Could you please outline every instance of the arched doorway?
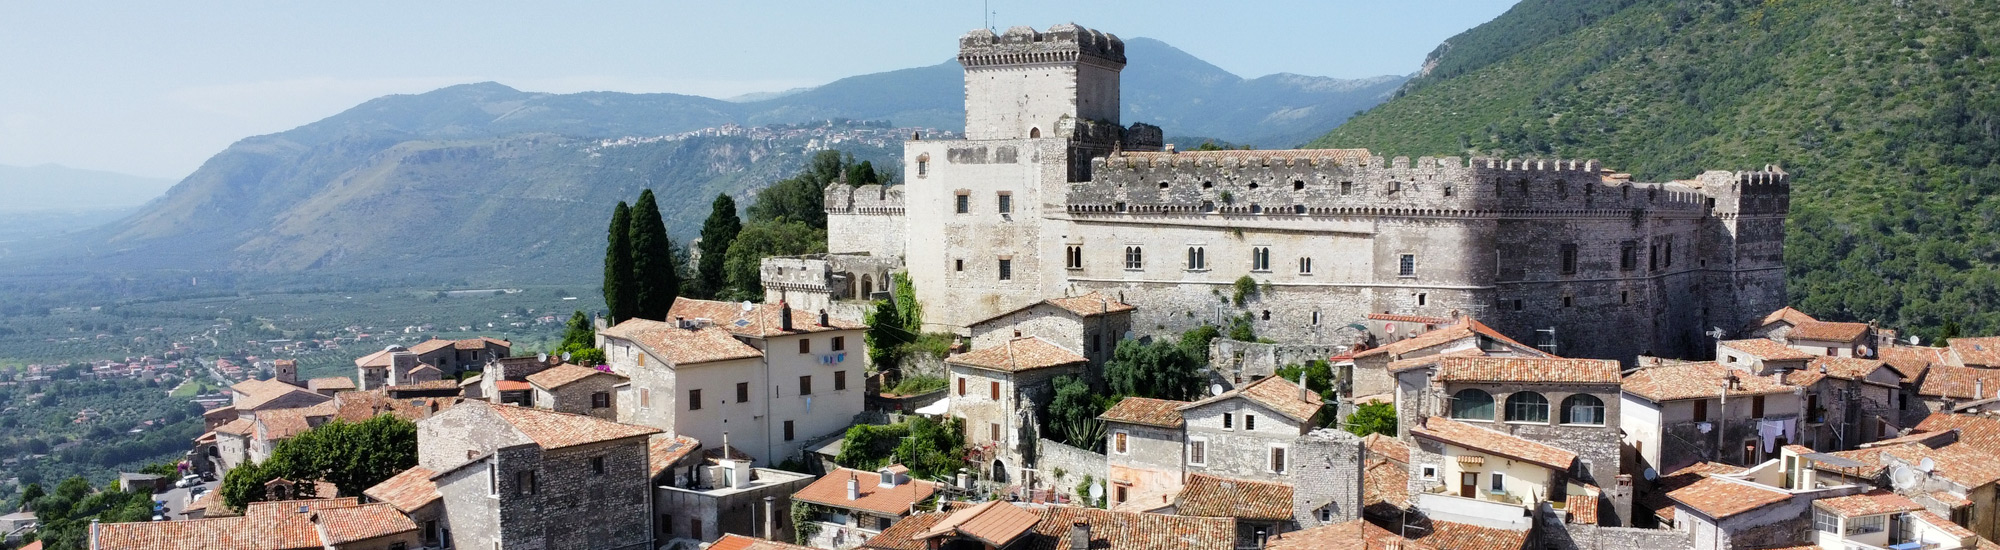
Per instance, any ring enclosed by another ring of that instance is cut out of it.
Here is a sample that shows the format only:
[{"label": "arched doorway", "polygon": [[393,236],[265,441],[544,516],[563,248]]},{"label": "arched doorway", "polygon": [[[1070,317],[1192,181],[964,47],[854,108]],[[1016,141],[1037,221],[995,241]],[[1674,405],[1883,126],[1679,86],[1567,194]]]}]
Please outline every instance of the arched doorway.
[{"label": "arched doorway", "polygon": [[1040,138],[1041,134],[1039,128],[1031,128],[1029,135],[1030,138]]},{"label": "arched doorway", "polygon": [[861,294],[856,298],[867,299],[871,299],[874,291],[872,279],[872,275],[864,274],[861,279]]},{"label": "arched doorway", "polygon": [[996,459],[993,463],[990,477],[995,482],[1002,485],[1009,483],[1008,474],[1004,461]]}]

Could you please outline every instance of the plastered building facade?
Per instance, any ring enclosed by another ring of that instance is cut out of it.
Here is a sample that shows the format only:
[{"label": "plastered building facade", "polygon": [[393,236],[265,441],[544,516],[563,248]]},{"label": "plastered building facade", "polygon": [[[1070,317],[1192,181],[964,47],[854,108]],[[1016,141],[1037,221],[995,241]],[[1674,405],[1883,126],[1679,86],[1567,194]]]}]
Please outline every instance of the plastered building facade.
[{"label": "plastered building facade", "polygon": [[[1740,327],[1783,304],[1782,237],[1791,180],[1783,170],[1709,171],[1684,181],[1641,184],[1589,161],[1381,157],[1364,149],[1330,150],[1173,152],[1162,150],[1160,128],[1118,120],[1118,74],[1126,62],[1122,41],[1111,35],[1066,24],[1042,31],[1020,26],[999,34],[977,29],[961,38],[959,61],[965,66],[967,137],[962,140],[911,140],[905,144],[904,186],[830,186],[826,193],[830,251],[903,259],[921,301],[952,306],[927,308],[924,321],[934,330],[964,331],[971,323],[1053,296],[1100,291],[1139,307],[1131,325],[1140,334],[1164,334],[1249,313],[1259,334],[1283,341],[1314,342],[1373,311],[1448,317],[1453,310],[1484,319],[1511,336],[1566,356],[1707,355],[1713,327]],[[1237,306],[1232,288],[1245,275],[1261,288]],[[1570,338],[1604,330],[1633,336],[1615,339]]]}]

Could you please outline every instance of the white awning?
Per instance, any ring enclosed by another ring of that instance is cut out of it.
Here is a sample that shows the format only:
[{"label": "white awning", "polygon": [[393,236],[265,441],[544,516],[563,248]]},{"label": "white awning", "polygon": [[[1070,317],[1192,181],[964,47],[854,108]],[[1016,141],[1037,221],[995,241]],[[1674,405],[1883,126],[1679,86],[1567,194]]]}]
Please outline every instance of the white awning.
[{"label": "white awning", "polygon": [[948,409],[948,399],[940,399],[933,403],[914,410],[916,414],[928,416],[937,416],[944,415]]}]

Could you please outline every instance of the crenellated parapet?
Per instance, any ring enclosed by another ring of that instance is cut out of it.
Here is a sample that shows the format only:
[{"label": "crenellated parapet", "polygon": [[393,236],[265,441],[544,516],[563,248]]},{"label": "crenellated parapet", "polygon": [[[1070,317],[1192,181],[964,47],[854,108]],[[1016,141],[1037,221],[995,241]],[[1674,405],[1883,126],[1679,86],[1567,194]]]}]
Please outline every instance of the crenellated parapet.
[{"label": "crenellated parapet", "polygon": [[902,186],[869,185],[853,186],[844,183],[836,182],[828,186],[824,191],[824,206],[827,214],[874,215],[892,215],[899,216],[904,214],[904,190]]},{"label": "crenellated parapet", "polygon": [[1114,35],[1069,24],[1057,24],[1044,31],[1025,26],[1012,27],[998,35],[987,29],[980,29],[969,32],[961,37],[959,60],[966,67],[1044,63],[1066,63],[1089,59],[1122,67],[1126,63],[1124,43]]}]

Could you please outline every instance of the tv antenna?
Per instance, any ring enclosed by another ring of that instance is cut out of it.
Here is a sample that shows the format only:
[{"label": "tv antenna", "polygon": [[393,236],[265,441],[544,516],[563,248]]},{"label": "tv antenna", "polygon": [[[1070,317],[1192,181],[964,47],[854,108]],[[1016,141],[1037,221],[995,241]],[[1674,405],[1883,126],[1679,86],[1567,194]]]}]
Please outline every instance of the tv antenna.
[{"label": "tv antenna", "polygon": [[984,18],[985,27],[990,31],[993,30],[992,16],[995,14],[990,8],[990,0],[984,0],[982,3],[982,14]]}]

